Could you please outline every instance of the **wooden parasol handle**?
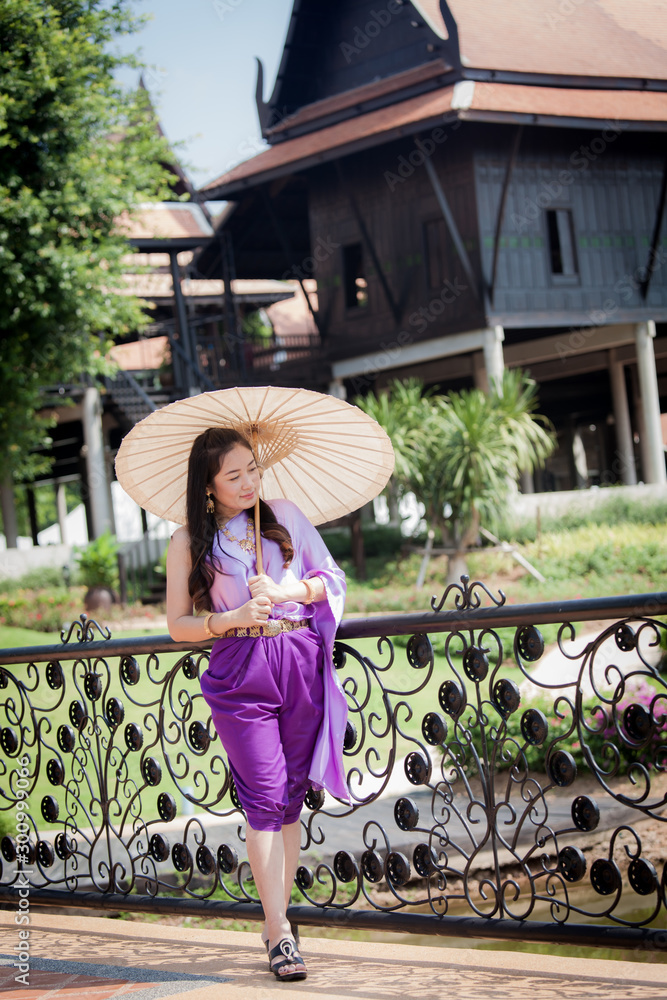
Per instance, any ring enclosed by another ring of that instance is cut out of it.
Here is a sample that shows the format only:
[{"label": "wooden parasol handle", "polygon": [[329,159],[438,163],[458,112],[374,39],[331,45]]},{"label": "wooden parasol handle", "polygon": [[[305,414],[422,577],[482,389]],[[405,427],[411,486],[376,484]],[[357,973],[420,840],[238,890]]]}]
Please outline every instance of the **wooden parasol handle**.
[{"label": "wooden parasol handle", "polygon": [[[258,575],[263,574],[263,562],[261,542],[260,510],[259,505],[260,499],[259,492],[255,503],[254,514],[255,537],[256,553],[256,566]],[[258,458],[257,448],[258,432],[257,426],[252,426],[252,441],[256,462]]]},{"label": "wooden parasol handle", "polygon": [[256,558],[257,574],[259,575],[263,573],[263,563],[261,541],[260,516],[259,503],[259,494],[255,503],[254,514],[255,535],[256,553]]}]

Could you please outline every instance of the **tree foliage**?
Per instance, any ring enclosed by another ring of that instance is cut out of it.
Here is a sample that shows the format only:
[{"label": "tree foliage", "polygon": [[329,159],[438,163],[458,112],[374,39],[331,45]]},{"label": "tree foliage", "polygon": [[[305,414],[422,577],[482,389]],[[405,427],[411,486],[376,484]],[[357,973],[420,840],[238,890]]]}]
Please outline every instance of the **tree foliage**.
[{"label": "tree foliage", "polygon": [[168,196],[164,163],[170,156],[164,140],[160,138],[145,91],[124,92],[114,79],[114,69],[133,60],[112,54],[113,37],[135,30],[139,23],[131,14],[127,0],[0,0],[0,481],[12,472],[17,479],[31,472],[29,450],[42,443],[49,418],[34,416],[40,407],[40,389],[45,385],[76,382],[83,373],[99,370],[107,346],[114,336],[141,326],[145,321],[138,299],[120,292],[128,246],[116,220],[141,203]]},{"label": "tree foliage", "polygon": [[481,521],[495,521],[503,512],[513,483],[522,471],[530,471],[542,464],[555,447],[555,435],[547,419],[535,413],[537,405],[537,389],[534,381],[518,370],[505,370],[501,390],[487,394],[476,388],[442,396],[422,393],[421,383],[415,380],[405,383],[394,381],[382,397],[357,400],[357,404],[381,424],[391,438],[396,456],[396,474],[404,489],[412,491],[424,505],[426,522],[463,552],[476,538]]},{"label": "tree foliage", "polygon": [[372,394],[354,401],[367,414],[377,421],[391,439],[395,455],[395,469],[394,477],[399,488],[411,490],[418,477],[418,465],[416,461],[415,442],[419,437],[419,431],[430,417],[431,407],[430,392],[424,392],[422,381],[413,378],[402,381],[394,380],[389,391],[376,396]]}]

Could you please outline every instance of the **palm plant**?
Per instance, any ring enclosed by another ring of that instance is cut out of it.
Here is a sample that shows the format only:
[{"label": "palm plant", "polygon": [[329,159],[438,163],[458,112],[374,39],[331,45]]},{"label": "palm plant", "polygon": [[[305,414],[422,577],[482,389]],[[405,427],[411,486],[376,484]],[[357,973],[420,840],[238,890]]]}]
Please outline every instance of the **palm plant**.
[{"label": "palm plant", "polygon": [[387,488],[390,518],[393,523],[398,523],[398,502],[403,492],[414,491],[419,479],[419,468],[415,460],[415,441],[430,413],[432,391],[424,392],[423,385],[419,379],[408,379],[404,381],[395,380],[391,384],[388,392],[356,398],[355,404],[379,423],[391,439],[395,456],[395,469]]},{"label": "palm plant", "polygon": [[503,512],[514,483],[522,471],[531,471],[542,464],[555,447],[555,435],[548,420],[536,414],[537,396],[535,382],[518,370],[504,372],[502,387],[487,394],[478,389],[465,390],[445,396],[423,395],[417,379],[407,383],[393,382],[389,393],[372,405],[368,399],[363,408],[378,420],[392,439],[397,457],[396,474],[404,490],[412,490],[423,503],[428,524],[456,549],[449,566],[449,580],[457,579],[466,569],[466,553],[477,538],[481,521],[493,521]]}]

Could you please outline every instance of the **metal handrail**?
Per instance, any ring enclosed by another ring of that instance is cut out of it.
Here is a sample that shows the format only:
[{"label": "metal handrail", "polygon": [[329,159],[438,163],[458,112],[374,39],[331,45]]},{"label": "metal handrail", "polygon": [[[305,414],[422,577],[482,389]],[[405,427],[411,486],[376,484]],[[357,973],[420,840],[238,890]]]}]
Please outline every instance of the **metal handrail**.
[{"label": "metal handrail", "polygon": [[[321,855],[314,868],[307,853],[296,880],[307,905],[290,908],[290,916],[299,923],[482,937],[656,948],[665,942],[658,924],[666,903],[667,865],[642,849],[641,820],[666,821],[667,796],[652,775],[665,770],[667,751],[667,686],[655,658],[666,635],[667,592],[518,606],[463,577],[424,613],[348,619],[339,626],[334,659],[351,707],[345,750],[352,806],[329,801],[311,789],[302,818],[304,849]],[[25,857],[31,865],[31,905],[66,904],[261,918],[235,831],[244,818],[197,683],[211,644],[174,643],[168,636],[116,639],[82,615],[56,645],[7,650],[0,655],[0,740],[4,753],[0,803],[8,812],[21,803],[15,776],[18,761],[27,760],[29,815]],[[546,680],[535,674],[546,648],[537,624],[559,624],[557,646],[575,674]],[[12,901],[21,856],[18,835],[1,840],[0,900]],[[522,692],[507,672],[510,667],[554,701],[548,712],[531,701],[520,713]],[[590,859],[581,846],[603,822],[611,823],[605,847]],[[574,639],[574,622],[608,622],[582,645]],[[377,655],[360,654],[352,644],[365,638],[377,638]],[[590,778],[584,792],[576,793],[577,767],[586,767]],[[644,911],[627,913],[621,904],[628,894]],[[610,666],[603,657],[610,643],[614,651]],[[594,902],[578,894],[587,883]],[[394,784],[400,773],[411,792]],[[630,769],[634,784],[620,779]],[[186,809],[179,820],[177,796]],[[538,758],[544,774],[530,768]],[[164,667],[163,654],[176,660]]]}]

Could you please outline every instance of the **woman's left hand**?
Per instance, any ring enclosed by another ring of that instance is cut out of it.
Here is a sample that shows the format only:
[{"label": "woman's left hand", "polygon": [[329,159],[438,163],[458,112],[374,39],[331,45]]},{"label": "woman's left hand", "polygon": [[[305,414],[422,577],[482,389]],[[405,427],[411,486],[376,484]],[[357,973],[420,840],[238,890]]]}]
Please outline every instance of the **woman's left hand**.
[{"label": "woman's left hand", "polygon": [[249,578],[248,583],[252,597],[266,596],[271,600],[272,604],[278,604],[286,602],[289,598],[284,589],[266,574],[260,574]]}]

